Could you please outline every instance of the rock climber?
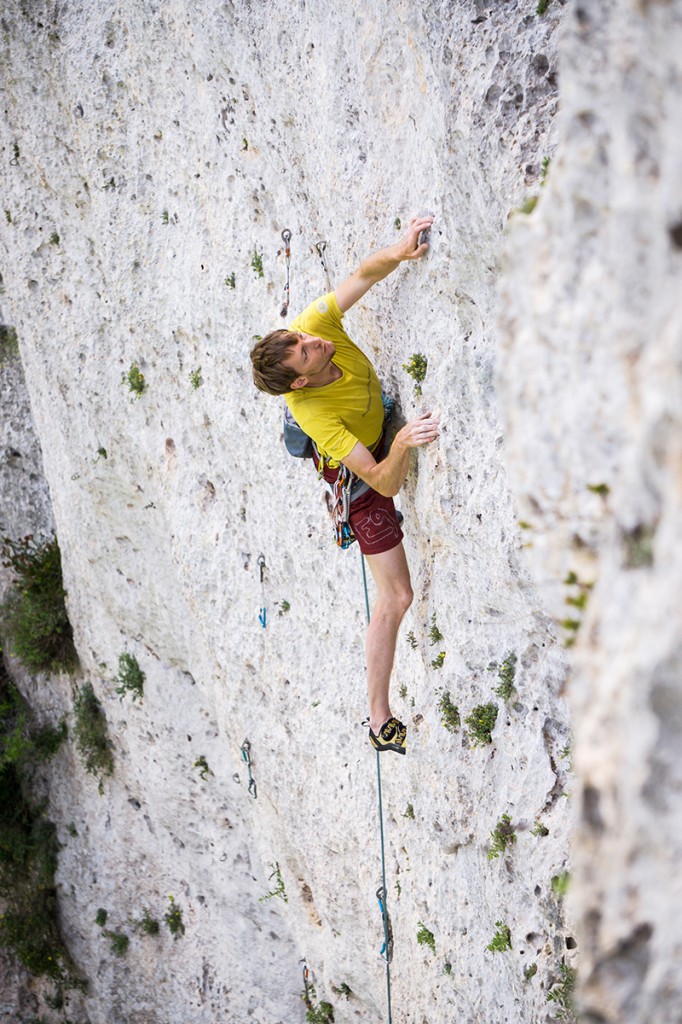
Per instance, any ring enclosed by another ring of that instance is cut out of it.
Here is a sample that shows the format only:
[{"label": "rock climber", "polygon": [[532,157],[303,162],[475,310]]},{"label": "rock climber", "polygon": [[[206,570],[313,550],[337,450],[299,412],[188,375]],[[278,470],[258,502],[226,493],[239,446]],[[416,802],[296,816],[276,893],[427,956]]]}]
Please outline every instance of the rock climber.
[{"label": "rock climber", "polygon": [[343,315],[372,287],[395,270],[402,262],[420,259],[428,248],[427,236],[434,219],[431,215],[413,218],[402,241],[369,255],[336,289],[315,300],[284,329],[272,331],[255,345],[251,353],[254,383],[262,392],[283,396],[296,422],[314,443],[316,466],[319,458],[326,482],[338,485],[343,476],[365,482],[364,492],[351,501],[347,520],[374,577],[377,594],[366,637],[367,684],[369,703],[369,739],[376,751],[406,752],[406,726],[391,714],[389,688],[399,626],[412,601],[413,594],[400,524],[393,500],[407,477],[410,449],[431,443],[438,437],[439,420],[427,411],[398,430],[389,449],[384,437],[384,409],[381,386],[369,358],[350,340],[342,324]]}]

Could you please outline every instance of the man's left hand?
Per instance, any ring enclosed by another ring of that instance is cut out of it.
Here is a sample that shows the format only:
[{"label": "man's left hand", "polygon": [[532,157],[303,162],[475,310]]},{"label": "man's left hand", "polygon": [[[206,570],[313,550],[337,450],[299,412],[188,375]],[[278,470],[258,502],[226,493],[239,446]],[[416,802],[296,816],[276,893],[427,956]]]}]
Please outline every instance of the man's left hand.
[{"label": "man's left hand", "polygon": [[433,224],[435,218],[431,215],[426,216],[421,216],[412,218],[408,231],[402,241],[397,244],[395,248],[396,258],[402,261],[418,259],[423,256],[429,247],[428,242],[424,242],[420,245],[418,240],[421,232],[429,230]]}]

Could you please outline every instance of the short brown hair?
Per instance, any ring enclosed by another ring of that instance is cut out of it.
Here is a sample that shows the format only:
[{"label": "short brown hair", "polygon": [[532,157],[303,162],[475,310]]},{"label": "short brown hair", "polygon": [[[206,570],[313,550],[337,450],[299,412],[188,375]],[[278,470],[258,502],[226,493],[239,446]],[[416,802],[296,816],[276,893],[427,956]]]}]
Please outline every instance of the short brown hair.
[{"label": "short brown hair", "polygon": [[259,390],[272,395],[281,395],[290,391],[292,382],[300,375],[290,367],[281,366],[281,361],[285,356],[290,347],[298,341],[298,334],[284,329],[279,329],[269,333],[254,346],[251,352],[253,379],[256,386]]}]

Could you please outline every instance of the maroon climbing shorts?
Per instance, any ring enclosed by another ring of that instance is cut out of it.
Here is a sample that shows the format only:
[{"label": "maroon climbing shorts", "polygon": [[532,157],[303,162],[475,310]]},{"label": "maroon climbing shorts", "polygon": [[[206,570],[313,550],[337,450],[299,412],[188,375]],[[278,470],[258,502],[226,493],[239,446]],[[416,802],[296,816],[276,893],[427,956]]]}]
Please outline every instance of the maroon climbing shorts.
[{"label": "maroon climbing shorts", "polygon": [[[355,500],[351,501],[349,519],[351,528],[358,542],[363,555],[379,554],[390,550],[398,545],[402,540],[404,535],[398,521],[394,502],[392,498],[384,496],[370,488]],[[337,470],[324,468],[324,477],[327,482],[333,485],[337,478]],[[317,461],[313,456],[313,462],[317,468]],[[386,454],[383,452],[379,461]],[[378,447],[382,449],[382,441]]]}]

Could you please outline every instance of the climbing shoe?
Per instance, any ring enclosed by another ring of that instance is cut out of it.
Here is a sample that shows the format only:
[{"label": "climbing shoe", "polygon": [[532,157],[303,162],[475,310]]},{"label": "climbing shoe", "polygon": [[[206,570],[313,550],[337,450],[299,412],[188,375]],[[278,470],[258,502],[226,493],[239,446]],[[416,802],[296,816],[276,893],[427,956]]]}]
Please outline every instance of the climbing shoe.
[{"label": "climbing shoe", "polygon": [[397,719],[392,716],[381,728],[378,735],[374,734],[370,726],[369,731],[369,738],[372,745],[376,750],[380,752],[388,750],[392,750],[404,755],[406,752],[406,739],[407,727]]}]

